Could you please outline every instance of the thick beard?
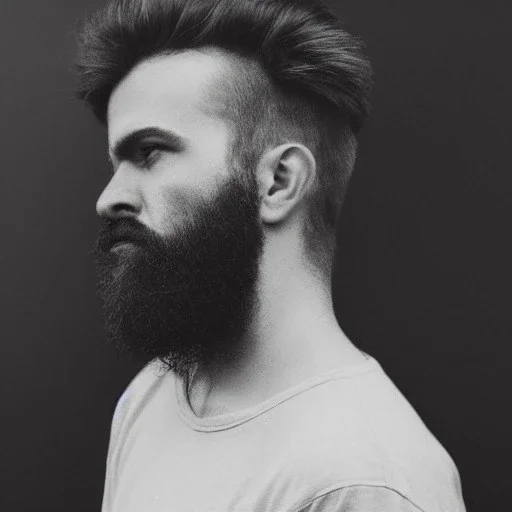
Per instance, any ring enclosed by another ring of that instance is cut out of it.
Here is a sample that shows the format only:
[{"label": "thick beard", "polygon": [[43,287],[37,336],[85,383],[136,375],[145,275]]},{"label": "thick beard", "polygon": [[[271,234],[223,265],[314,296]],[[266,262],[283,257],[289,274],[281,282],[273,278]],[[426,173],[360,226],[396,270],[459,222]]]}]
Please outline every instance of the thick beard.
[{"label": "thick beard", "polygon": [[[95,245],[95,254],[99,272],[99,288],[103,300],[107,339],[116,345],[121,353],[129,353],[147,362],[158,358],[167,369],[184,376],[194,364],[222,363],[238,351],[244,334],[257,307],[256,285],[263,244],[263,232],[258,219],[259,201],[255,185],[242,185],[235,176],[224,182],[213,198],[194,202],[194,211],[185,216],[187,222],[173,228],[173,233],[164,238],[151,231],[133,218],[125,217],[109,222],[100,233]],[[137,243],[133,247],[114,252],[110,251],[115,231],[120,229],[129,232]]]}]

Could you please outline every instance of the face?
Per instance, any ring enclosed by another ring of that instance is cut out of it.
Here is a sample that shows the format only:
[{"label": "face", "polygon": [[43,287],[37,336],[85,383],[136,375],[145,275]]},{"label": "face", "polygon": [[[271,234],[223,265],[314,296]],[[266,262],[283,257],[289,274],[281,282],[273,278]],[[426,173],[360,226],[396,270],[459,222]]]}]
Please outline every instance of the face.
[{"label": "face", "polygon": [[[185,206],[209,194],[217,182],[230,176],[228,149],[230,130],[226,122],[213,114],[209,104],[216,77],[226,64],[217,56],[196,52],[186,52],[144,62],[137,67],[120,83],[111,96],[108,107],[108,132],[110,155],[114,171],[113,177],[97,201],[97,212],[104,217],[112,216],[113,210],[125,205],[138,220],[158,234],[165,235],[173,224],[177,223],[191,210]],[[163,132],[151,132],[152,127]]]},{"label": "face", "polygon": [[114,174],[98,201],[97,210],[106,223],[95,245],[106,318],[107,336],[123,351],[138,354],[148,360],[159,358],[173,370],[184,374],[193,363],[229,357],[239,348],[238,344],[256,306],[256,284],[263,237],[258,216],[258,196],[255,185],[240,182],[229,161],[230,126],[214,114],[213,99],[217,78],[228,64],[220,55],[196,52],[184,52],[147,61],[135,68],[114,90],[108,106],[109,147]]}]

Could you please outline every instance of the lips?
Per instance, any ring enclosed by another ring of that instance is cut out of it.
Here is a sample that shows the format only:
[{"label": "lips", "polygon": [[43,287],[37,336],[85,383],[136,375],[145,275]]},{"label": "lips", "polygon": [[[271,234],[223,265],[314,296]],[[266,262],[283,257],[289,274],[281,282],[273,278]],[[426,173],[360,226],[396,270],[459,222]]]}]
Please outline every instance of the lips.
[{"label": "lips", "polygon": [[143,236],[138,236],[134,233],[114,233],[109,237],[107,244],[106,243],[107,250],[112,250],[118,248],[127,247],[131,247],[141,245],[144,241]]},{"label": "lips", "polygon": [[98,250],[104,253],[107,253],[116,249],[128,248],[132,248],[136,246],[143,246],[148,244],[151,237],[149,231],[143,225],[132,219],[120,219],[113,221],[108,221],[100,232],[96,242]]},{"label": "lips", "polygon": [[132,241],[128,240],[120,240],[110,245],[110,251],[130,247],[135,245]]},{"label": "lips", "polygon": [[126,233],[106,232],[100,239],[99,246],[103,252],[108,252],[117,249],[132,247],[142,245],[144,241],[143,236],[136,236],[132,233],[128,234]]}]

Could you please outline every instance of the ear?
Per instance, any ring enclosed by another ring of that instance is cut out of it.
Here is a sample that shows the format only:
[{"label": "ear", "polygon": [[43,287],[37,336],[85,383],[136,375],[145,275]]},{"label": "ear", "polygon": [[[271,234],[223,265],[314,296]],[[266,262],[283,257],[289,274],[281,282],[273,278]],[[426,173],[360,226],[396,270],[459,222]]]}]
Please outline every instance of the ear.
[{"label": "ear", "polygon": [[273,224],[281,222],[287,218],[301,203],[312,187],[316,176],[316,162],[314,156],[306,146],[296,143],[287,143],[279,146],[265,153],[259,162],[258,169],[261,203],[260,211],[261,219],[264,223]]}]

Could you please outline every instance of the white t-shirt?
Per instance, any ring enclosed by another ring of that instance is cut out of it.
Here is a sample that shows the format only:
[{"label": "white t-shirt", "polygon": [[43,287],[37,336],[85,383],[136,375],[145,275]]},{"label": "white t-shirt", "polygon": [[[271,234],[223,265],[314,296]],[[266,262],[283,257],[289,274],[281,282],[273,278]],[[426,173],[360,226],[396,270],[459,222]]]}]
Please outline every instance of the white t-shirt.
[{"label": "white t-shirt", "polygon": [[186,382],[170,372],[163,373],[155,363],[148,365],[135,377],[118,402],[112,424],[102,512],[447,512],[464,512],[464,508],[458,472],[449,455],[428,430],[416,413],[373,358],[369,357],[364,363],[324,374],[295,386],[252,408],[218,416],[198,418],[191,408],[187,397]]}]

